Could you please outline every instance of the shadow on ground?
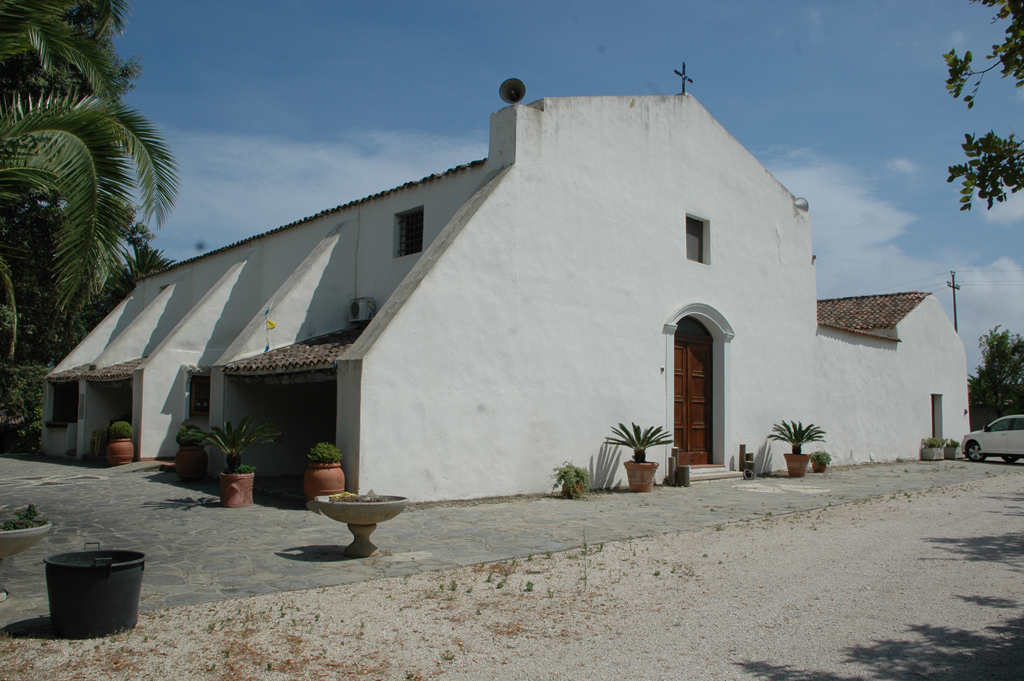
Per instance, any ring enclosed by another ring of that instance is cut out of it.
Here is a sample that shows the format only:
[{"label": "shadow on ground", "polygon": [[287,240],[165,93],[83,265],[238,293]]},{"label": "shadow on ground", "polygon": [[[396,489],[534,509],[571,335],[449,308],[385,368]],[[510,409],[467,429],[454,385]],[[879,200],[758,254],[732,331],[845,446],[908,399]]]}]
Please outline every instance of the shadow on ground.
[{"label": "shadow on ground", "polygon": [[[1018,616],[979,632],[927,625],[911,626],[907,632],[914,640],[884,640],[861,646],[847,648],[847,662],[866,668],[867,672],[848,676],[833,673],[799,669],[788,665],[776,665],[761,661],[737,663],[751,676],[772,681],[850,681],[854,680],[901,681],[924,678],[933,681],[962,681],[966,679],[984,679],[988,681],[1018,681],[1024,677],[1024,616]],[[992,607],[1008,607],[1001,603]]]},{"label": "shadow on ground", "polygon": [[336,562],[352,560],[354,559],[344,555],[344,551],[347,545],[334,545],[314,545],[288,548],[275,553],[277,556],[291,560],[307,562]]}]

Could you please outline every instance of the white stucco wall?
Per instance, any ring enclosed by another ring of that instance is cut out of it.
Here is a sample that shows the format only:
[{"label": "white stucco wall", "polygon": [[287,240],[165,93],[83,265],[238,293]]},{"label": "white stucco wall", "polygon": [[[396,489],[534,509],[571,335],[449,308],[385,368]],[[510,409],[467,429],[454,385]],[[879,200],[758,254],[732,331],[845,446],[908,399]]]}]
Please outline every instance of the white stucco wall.
[{"label": "white stucco wall", "polygon": [[[817,388],[813,420],[829,434],[821,447],[832,454],[834,463],[843,464],[918,458],[921,438],[931,437],[931,395],[942,395],[944,437],[958,439],[969,430],[966,357],[964,346],[939,302],[929,295],[897,325],[896,334],[901,342],[896,343],[820,328],[816,340]],[[776,445],[776,466],[782,466],[783,449]]]},{"label": "white stucco wall", "polygon": [[[363,348],[359,488],[429,499],[535,492],[549,488],[552,467],[565,460],[596,468],[611,425],[621,421],[668,426],[665,325],[680,308],[698,302],[718,312],[736,330],[728,354],[724,436],[714,443],[716,461],[724,462],[737,442],[761,438],[780,418],[803,418],[813,403],[813,347],[816,311],[809,217],[793,205],[794,198],[691,97],[560,98],[501,110],[492,120],[492,158],[515,158],[515,162],[368,348]],[[710,264],[690,262],[685,257],[685,216],[709,221]],[[624,451],[610,465],[612,485],[622,482]],[[515,150],[493,149],[495,139],[514,140]],[[668,447],[648,458],[665,463]]]}]

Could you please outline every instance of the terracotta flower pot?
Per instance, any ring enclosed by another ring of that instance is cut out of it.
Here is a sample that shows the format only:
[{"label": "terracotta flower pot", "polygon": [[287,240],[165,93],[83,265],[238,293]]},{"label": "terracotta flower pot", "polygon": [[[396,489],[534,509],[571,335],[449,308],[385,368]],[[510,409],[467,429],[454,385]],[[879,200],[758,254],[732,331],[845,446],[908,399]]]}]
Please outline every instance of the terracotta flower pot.
[{"label": "terracotta flower pot", "polygon": [[133,462],[134,452],[134,447],[131,439],[114,439],[109,441],[106,448],[106,455],[107,461],[110,466],[117,466],[127,464]]},{"label": "terracotta flower pot", "polygon": [[823,473],[827,470],[827,465],[819,462],[812,461],[812,468],[813,472],[818,473]]},{"label": "terracotta flower pot", "polygon": [[[561,495],[566,498],[573,498],[573,494],[570,493],[570,489],[566,483],[563,483],[561,489]],[[581,483],[577,483],[574,487],[574,492],[577,497],[583,493],[583,487]]]},{"label": "terracotta flower pot", "polygon": [[811,454],[784,454],[787,466],[789,477],[805,477],[807,472],[808,463],[810,459]]},{"label": "terracotta flower pot", "polygon": [[220,477],[221,499],[221,506],[232,508],[251,506],[253,502],[252,487],[255,473],[241,474],[222,473]]},{"label": "terracotta flower pot", "polygon": [[340,463],[314,463],[310,462],[304,474],[303,486],[307,501],[312,501],[315,497],[339,494],[345,491],[345,476]]},{"label": "terracotta flower pot", "polygon": [[628,487],[631,492],[652,492],[655,480],[655,474],[659,464],[655,462],[638,463],[631,461],[627,461],[623,464],[626,469],[628,481]]},{"label": "terracotta flower pot", "polygon": [[175,456],[175,471],[181,481],[187,482],[203,480],[207,475],[208,457],[205,448],[199,445],[182,445]]}]

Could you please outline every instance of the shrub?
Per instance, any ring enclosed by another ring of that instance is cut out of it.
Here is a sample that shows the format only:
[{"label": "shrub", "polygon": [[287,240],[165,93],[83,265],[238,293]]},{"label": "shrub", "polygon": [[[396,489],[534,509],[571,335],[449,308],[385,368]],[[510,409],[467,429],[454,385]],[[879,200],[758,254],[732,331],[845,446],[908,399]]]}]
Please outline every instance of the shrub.
[{"label": "shrub", "polygon": [[238,475],[248,474],[252,474],[256,472],[256,467],[251,465],[245,464],[241,464],[235,469],[234,474],[240,474]]},{"label": "shrub", "polygon": [[773,426],[771,434],[766,437],[770,440],[783,442],[791,445],[793,454],[800,454],[802,446],[809,443],[823,441],[826,433],[821,428],[811,424],[805,426],[800,422],[789,422],[783,421]]},{"label": "shrub", "polygon": [[951,439],[947,439],[945,443],[945,447],[959,447],[961,443],[957,440],[950,438]]},{"label": "shrub", "polygon": [[121,439],[130,439],[132,436],[132,428],[131,424],[125,421],[117,421],[109,426],[107,430],[108,440]]},{"label": "shrub", "polygon": [[819,450],[811,454],[811,461],[820,465],[828,466],[831,462],[831,457],[829,453],[824,451]]},{"label": "shrub", "polygon": [[20,453],[37,453],[41,451],[42,413],[41,407],[36,407],[34,410],[33,420],[22,428],[18,430],[16,436],[14,444],[14,451]]},{"label": "shrub", "polygon": [[34,505],[29,504],[26,509],[16,514],[14,518],[4,521],[0,525],[0,531],[7,531],[27,529],[44,525],[49,521],[44,517],[38,517],[38,511]]},{"label": "shrub", "polygon": [[[270,422],[258,422],[256,417],[243,417],[236,428],[229,420],[223,428],[212,426],[210,432],[203,432],[203,442],[213,446],[227,456],[227,468],[225,472],[232,474],[238,473],[240,467],[242,454],[249,449],[265,444],[277,442],[276,438],[281,434]],[[250,466],[246,466],[247,469],[252,468],[251,473],[256,470]]]},{"label": "shrub", "polygon": [[633,461],[639,463],[646,463],[646,448],[673,443],[673,437],[663,430],[660,426],[656,428],[652,426],[643,431],[636,423],[631,423],[632,431],[621,423],[612,428],[615,437],[606,437],[606,444],[630,447],[634,452]]},{"label": "shrub", "polygon": [[307,456],[311,463],[322,464],[330,464],[339,463],[342,459],[342,453],[335,445],[325,442],[320,442],[313,446]]},{"label": "shrub", "polygon": [[177,444],[182,447],[189,446],[197,446],[203,443],[203,431],[193,425],[184,425],[178,432],[175,439]]},{"label": "shrub", "polygon": [[563,494],[569,498],[578,498],[590,490],[591,483],[589,473],[585,469],[578,467],[567,461],[562,466],[554,468],[553,473],[554,473],[555,483],[553,489],[563,486]]},{"label": "shrub", "polygon": [[945,440],[941,438],[930,437],[922,440],[922,446],[926,448],[941,448],[945,446]]}]

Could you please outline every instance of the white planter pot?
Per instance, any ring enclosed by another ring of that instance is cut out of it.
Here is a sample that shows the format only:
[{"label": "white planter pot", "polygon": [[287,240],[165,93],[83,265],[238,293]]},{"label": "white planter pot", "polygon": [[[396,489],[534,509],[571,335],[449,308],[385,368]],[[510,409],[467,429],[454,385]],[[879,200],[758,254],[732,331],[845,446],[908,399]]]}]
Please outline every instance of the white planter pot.
[{"label": "white planter pot", "polygon": [[958,447],[943,447],[944,457],[947,460],[956,460],[957,456]]},{"label": "white planter pot", "polygon": [[40,541],[49,531],[52,527],[52,522],[38,527],[0,532],[0,560],[28,550]]},{"label": "white planter pot", "polygon": [[920,456],[921,460],[929,461],[942,460],[944,457],[943,448],[939,447],[922,447]]}]

